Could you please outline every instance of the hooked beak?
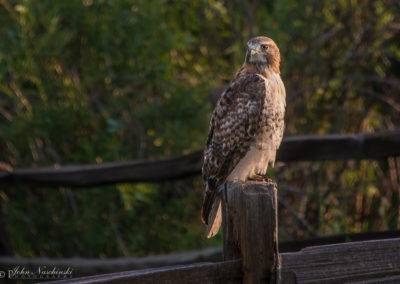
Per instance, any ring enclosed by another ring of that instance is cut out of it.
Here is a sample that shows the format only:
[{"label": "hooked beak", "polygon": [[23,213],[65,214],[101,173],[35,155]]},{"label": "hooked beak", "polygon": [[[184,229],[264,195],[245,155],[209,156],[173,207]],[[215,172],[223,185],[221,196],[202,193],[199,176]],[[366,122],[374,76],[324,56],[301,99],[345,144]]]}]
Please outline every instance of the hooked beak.
[{"label": "hooked beak", "polygon": [[250,55],[253,56],[257,54],[261,54],[260,49],[258,45],[251,45],[253,46],[249,46],[250,50]]},{"label": "hooked beak", "polygon": [[258,44],[250,45],[250,44],[248,45],[250,54],[249,62],[252,63],[258,62],[259,63],[267,63],[267,60],[263,54],[262,49],[261,51],[261,46]]}]

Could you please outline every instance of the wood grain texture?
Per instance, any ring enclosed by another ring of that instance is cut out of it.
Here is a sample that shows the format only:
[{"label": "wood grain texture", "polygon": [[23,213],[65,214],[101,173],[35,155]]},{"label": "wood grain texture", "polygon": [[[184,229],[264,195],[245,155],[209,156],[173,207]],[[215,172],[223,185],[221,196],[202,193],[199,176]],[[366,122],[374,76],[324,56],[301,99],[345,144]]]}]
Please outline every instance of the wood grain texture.
[{"label": "wood grain texture", "polygon": [[[217,262],[223,260],[223,252],[222,247],[217,247],[180,253],[174,253],[170,254],[141,257],[99,259],[89,258],[69,258],[65,259],[53,258],[27,258],[4,256],[0,256],[0,271],[6,271],[17,266],[21,266],[28,267],[33,269],[39,266],[45,266],[49,267],[53,265],[65,269],[69,267],[73,269],[75,277],[126,271],[149,268],[187,264],[192,264],[198,262]],[[400,231],[387,231],[383,232],[373,232],[348,234],[297,241],[283,242],[278,244],[280,253],[298,251],[308,246],[322,245],[353,241],[360,241],[377,239],[400,238]]]},{"label": "wood grain texture", "polygon": [[223,190],[222,206],[224,255],[224,260],[229,260],[241,258],[243,262],[243,283],[248,284],[267,283],[269,279],[275,279],[275,267],[280,264],[279,257],[277,250],[278,243],[277,232],[277,194],[276,185],[272,183],[258,182],[248,182],[242,183],[227,183]]},{"label": "wood grain texture", "polygon": [[[191,154],[171,159],[114,163],[105,163],[97,165],[67,166],[56,168],[52,167],[25,169],[15,169],[11,172],[0,171],[0,184],[25,184],[59,186],[83,187],[124,182],[156,182],[184,178],[200,174],[203,157],[202,151],[196,151]],[[365,134],[343,135],[319,135],[288,137],[284,139],[277,153],[277,161],[285,162],[302,161],[358,159],[382,159],[391,156],[400,156],[400,130]]]},{"label": "wood grain texture", "polygon": [[65,269],[69,268],[73,269],[75,277],[126,271],[167,266],[190,264],[198,262],[216,262],[222,260],[222,248],[208,248],[204,249],[181,253],[173,253],[164,255],[160,255],[141,257],[117,258],[101,259],[79,258],[60,259],[52,258],[19,258],[4,256],[0,257],[0,271],[7,271],[12,269],[17,266],[30,268],[33,270],[40,266],[48,266],[46,267],[56,266],[61,269]]},{"label": "wood grain texture", "polygon": [[190,265],[167,267],[123,272],[101,275],[58,281],[46,282],[47,283],[67,284],[68,283],[80,284],[99,283],[117,283],[164,284],[185,284],[189,283],[206,284],[214,283],[217,284],[241,284],[241,260],[237,261],[233,261],[212,263],[202,263]]},{"label": "wood grain texture", "polygon": [[400,238],[400,230],[391,230],[393,231],[371,232],[354,233],[346,234],[334,235],[302,240],[286,241],[279,244],[279,250],[281,253],[286,252],[293,252],[298,251],[307,247],[343,243],[350,242],[365,241],[395,238]]},{"label": "wood grain texture", "polygon": [[[400,275],[400,238],[394,239],[368,241],[310,247],[298,252],[281,254],[282,260],[282,284],[323,283],[399,283]],[[189,265],[185,265],[116,273],[79,278],[47,283],[88,283],[178,283],[213,283],[217,284],[228,283],[242,283],[242,260],[233,260],[215,263],[201,263]]]},{"label": "wood grain texture", "polygon": [[400,238],[386,240],[357,242],[313,247],[306,248],[299,252],[282,254],[282,267],[283,271],[291,271],[295,273],[297,278],[298,283],[349,283],[359,281],[364,281],[374,279],[378,279],[390,276],[400,276]]}]

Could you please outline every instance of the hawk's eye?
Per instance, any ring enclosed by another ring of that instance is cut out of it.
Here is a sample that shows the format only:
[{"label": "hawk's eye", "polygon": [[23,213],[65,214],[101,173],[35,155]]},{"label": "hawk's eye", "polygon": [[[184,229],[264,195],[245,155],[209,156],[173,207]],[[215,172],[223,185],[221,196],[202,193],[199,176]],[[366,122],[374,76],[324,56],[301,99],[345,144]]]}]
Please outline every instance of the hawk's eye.
[{"label": "hawk's eye", "polygon": [[262,44],[261,47],[263,50],[268,50],[269,46],[265,44]]}]

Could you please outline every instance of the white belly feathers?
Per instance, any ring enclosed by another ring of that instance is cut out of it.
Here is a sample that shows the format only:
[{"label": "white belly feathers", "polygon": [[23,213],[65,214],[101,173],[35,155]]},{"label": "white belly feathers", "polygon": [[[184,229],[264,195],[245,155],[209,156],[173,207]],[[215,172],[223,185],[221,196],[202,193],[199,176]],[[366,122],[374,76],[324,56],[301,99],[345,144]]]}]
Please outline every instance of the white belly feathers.
[{"label": "white belly feathers", "polygon": [[279,75],[270,71],[270,75],[268,79],[260,75],[265,81],[266,89],[266,93],[264,105],[264,109],[262,113],[262,124],[259,130],[250,146],[249,150],[246,154],[235,167],[226,180],[229,181],[244,181],[253,176],[258,175],[266,175],[269,164],[274,165],[277,150],[281,142],[284,128],[284,123],[283,119],[286,103],[286,95],[283,83]]}]

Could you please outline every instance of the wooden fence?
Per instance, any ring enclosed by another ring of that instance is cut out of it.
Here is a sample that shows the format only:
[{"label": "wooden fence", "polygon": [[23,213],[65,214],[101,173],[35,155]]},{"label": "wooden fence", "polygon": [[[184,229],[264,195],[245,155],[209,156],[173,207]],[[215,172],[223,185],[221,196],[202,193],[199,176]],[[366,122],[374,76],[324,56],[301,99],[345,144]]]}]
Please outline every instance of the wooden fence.
[{"label": "wooden fence", "polygon": [[[156,182],[183,178],[200,174],[202,161],[202,150],[194,153],[176,158],[151,161],[139,161],[119,163],[106,163],[95,165],[52,167],[25,169],[15,169],[11,171],[0,171],[0,184],[20,184],[39,185],[84,187],[125,182]],[[392,156],[400,156],[400,130],[367,134],[341,135],[321,135],[289,137],[284,139],[277,154],[277,161],[286,162],[328,160],[371,159],[382,159]]]},{"label": "wooden fence", "polygon": [[222,212],[223,216],[224,262],[210,262],[190,264],[115,273],[63,280],[49,283],[154,283],[175,283],[179,284],[188,283],[242,283],[246,284],[269,283],[282,283],[286,284],[305,283],[400,283],[400,238],[347,243],[331,245],[308,247],[297,252],[279,254],[278,250],[277,229],[277,201],[276,188],[274,184],[247,182],[243,184],[231,183],[221,190],[223,206]]},{"label": "wooden fence", "polygon": [[[356,242],[341,244],[311,247],[298,252],[281,254],[282,266],[280,283],[286,284],[305,283],[400,283],[400,238],[375,241]],[[174,283],[178,284],[191,283],[243,283],[242,260],[230,260],[232,261],[198,263],[189,265],[181,265],[159,268],[123,272],[50,282],[46,283],[76,283],[144,283]]]},{"label": "wooden fence", "polygon": [[[230,183],[220,190],[223,203],[223,262],[201,263],[114,273],[60,281],[57,283],[268,283],[358,283],[376,283],[395,283],[400,282],[400,238],[308,247],[298,252],[280,253],[278,248],[277,227],[277,190],[275,184],[255,183],[248,182],[244,184]],[[83,187],[122,182],[154,182],[181,178],[200,174],[202,152],[198,151],[178,158],[155,161],[119,163],[107,163],[99,165],[71,166],[57,168],[15,169],[11,171],[0,171],[0,183],[6,186],[14,184],[24,184]],[[299,161],[362,159],[382,159],[393,156],[400,156],[400,130],[368,134],[311,136],[285,138],[278,153],[277,159],[284,162]],[[128,269],[136,268],[130,265]]]},{"label": "wooden fence", "polygon": [[[72,268],[74,277],[79,277],[100,274],[161,267],[166,266],[173,266],[187,264],[192,264],[198,262],[219,262],[223,261],[223,251],[222,247],[216,247],[187,252],[166,254],[167,255],[156,255],[141,257],[126,257],[102,259],[73,257],[65,259],[41,257],[31,258],[4,256],[0,256],[0,271],[7,271],[19,266],[28,268],[33,271],[38,267],[50,267],[55,266],[60,269],[64,270],[68,268]],[[302,240],[279,242],[279,250],[281,253],[296,252],[308,247],[314,246],[329,245],[350,242],[355,242],[396,238],[400,238],[400,231],[394,230],[395,231],[373,232],[369,232],[346,234]]]}]

